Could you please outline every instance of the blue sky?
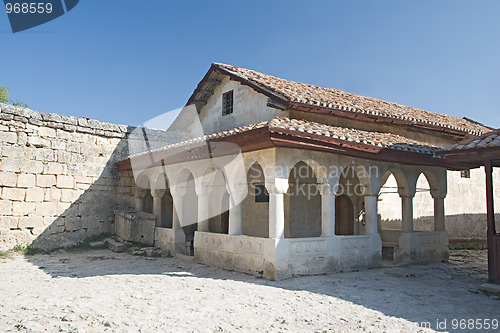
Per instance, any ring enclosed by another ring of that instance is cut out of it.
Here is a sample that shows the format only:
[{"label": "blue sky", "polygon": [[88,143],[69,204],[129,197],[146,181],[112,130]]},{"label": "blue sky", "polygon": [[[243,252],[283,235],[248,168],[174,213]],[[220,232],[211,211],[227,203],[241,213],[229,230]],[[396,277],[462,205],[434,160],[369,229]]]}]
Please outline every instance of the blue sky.
[{"label": "blue sky", "polygon": [[138,125],[167,111],[183,106],[212,62],[221,62],[252,69],[280,77],[379,98],[433,111],[461,117],[466,116],[494,127],[500,127],[500,1],[434,1],[357,1],[236,1],[82,0],[73,10],[59,18],[41,26],[13,35],[5,11],[0,11],[0,35],[2,48],[0,54],[0,85],[8,85],[13,96],[37,110],[130,125]]}]

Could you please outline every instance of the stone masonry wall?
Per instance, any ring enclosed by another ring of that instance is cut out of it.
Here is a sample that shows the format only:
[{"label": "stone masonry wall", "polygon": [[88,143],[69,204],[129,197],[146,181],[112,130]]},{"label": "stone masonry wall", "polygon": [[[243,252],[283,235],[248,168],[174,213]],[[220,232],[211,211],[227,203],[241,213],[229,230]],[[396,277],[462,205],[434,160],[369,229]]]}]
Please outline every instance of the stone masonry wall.
[{"label": "stone masonry wall", "polygon": [[103,232],[113,232],[114,210],[133,207],[132,189],[133,177],[123,177],[121,185],[114,163],[119,159],[129,154],[129,140],[136,139],[141,146],[141,138],[131,138],[134,128],[121,125],[115,125],[85,118],[66,117],[55,114],[47,114],[5,104],[0,104],[0,250],[6,250],[18,244],[32,244],[33,247],[45,249],[73,245],[91,235]]}]

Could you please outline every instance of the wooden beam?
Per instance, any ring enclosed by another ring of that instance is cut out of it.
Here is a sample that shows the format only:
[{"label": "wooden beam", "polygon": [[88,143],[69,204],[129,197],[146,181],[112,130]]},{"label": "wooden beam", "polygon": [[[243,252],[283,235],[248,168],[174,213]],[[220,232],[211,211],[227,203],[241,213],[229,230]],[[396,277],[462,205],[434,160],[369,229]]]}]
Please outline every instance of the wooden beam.
[{"label": "wooden beam", "polygon": [[222,81],[221,80],[213,79],[209,78],[211,79],[207,79],[205,82],[209,84],[217,84],[217,85],[222,83]]},{"label": "wooden beam", "polygon": [[493,172],[493,168],[490,160],[485,161],[486,185],[487,213],[487,236],[488,258],[488,277],[491,282],[495,282],[496,271],[500,268],[500,258],[498,258],[498,252],[495,246],[494,242],[494,238],[496,234],[495,225],[494,213]]},{"label": "wooden beam", "polygon": [[199,92],[210,96],[214,94],[214,91],[213,90],[205,89],[200,89]]}]

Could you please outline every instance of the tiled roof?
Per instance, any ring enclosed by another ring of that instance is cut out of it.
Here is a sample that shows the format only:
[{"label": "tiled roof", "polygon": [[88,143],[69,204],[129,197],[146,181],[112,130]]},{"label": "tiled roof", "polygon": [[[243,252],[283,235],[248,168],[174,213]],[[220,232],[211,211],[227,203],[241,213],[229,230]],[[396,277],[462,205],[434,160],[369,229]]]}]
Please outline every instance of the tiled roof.
[{"label": "tiled roof", "polygon": [[218,63],[212,65],[227,71],[240,78],[247,81],[272,94],[280,97],[289,102],[298,103],[312,107],[317,107],[333,109],[363,114],[380,117],[397,119],[446,129],[450,129],[475,135],[479,135],[490,130],[490,129],[477,123],[464,119],[424,110],[400,104],[354,94],[331,88],[324,88],[308,84],[300,83],[275,77],[255,71],[234,66]]},{"label": "tiled roof", "polygon": [[480,148],[496,147],[500,147],[500,129],[493,131],[480,136],[475,137],[464,140],[452,146],[447,148],[446,150],[462,150]]},{"label": "tiled roof", "polygon": [[269,121],[265,121],[250,125],[238,127],[233,129],[203,136],[172,144],[159,148],[145,152],[136,154],[122,160],[130,158],[134,158],[151,153],[164,151],[197,143],[209,141],[234,135],[241,133],[263,128],[267,128],[271,132],[280,132],[287,131],[287,134],[304,137],[310,134],[324,137],[339,141],[352,142],[364,145],[423,154],[432,155],[440,148],[429,144],[390,133],[374,132],[366,131],[343,127],[328,125],[320,123],[282,117],[277,117]]},{"label": "tiled roof", "polygon": [[[302,133],[314,134],[342,141],[353,142],[361,144],[374,146],[391,149],[432,155],[439,148],[436,146],[394,134],[388,133],[367,131],[350,128],[328,125],[320,123],[282,117],[278,117],[268,122],[268,126],[272,132],[281,129],[285,129],[293,132]],[[299,134],[302,136],[305,134]]]}]

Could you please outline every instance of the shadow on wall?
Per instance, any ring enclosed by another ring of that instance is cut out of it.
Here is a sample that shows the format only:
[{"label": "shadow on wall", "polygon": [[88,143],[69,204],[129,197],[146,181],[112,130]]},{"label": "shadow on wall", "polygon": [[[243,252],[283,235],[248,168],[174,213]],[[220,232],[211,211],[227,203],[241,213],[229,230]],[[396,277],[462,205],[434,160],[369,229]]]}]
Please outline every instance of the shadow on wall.
[{"label": "shadow on wall", "polygon": [[[57,206],[69,201],[67,208],[52,219],[52,223],[32,241],[31,247],[39,249],[48,250],[59,247],[66,247],[75,245],[91,235],[114,232],[114,210],[130,210],[134,208],[132,184],[122,184],[115,165],[117,160],[128,155],[128,137],[120,140],[109,157],[103,156],[95,158],[104,158],[108,159],[98,177],[92,180],[90,184],[76,183],[75,188],[68,191],[62,190],[60,203],[47,202],[47,206]],[[86,156],[87,160],[79,166],[83,169],[91,169],[96,167],[93,156]],[[62,197],[66,191],[68,198]],[[72,193],[76,197],[71,197]]]}]

